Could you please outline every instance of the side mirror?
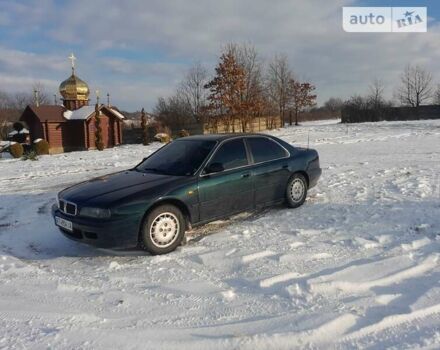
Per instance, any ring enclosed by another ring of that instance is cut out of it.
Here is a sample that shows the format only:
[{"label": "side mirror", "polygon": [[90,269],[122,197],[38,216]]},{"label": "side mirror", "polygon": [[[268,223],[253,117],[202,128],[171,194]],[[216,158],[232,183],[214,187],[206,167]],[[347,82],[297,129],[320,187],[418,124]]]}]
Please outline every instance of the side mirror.
[{"label": "side mirror", "polygon": [[208,165],[205,170],[205,173],[208,174],[216,173],[224,171],[224,168],[222,164],[218,162],[216,162]]}]

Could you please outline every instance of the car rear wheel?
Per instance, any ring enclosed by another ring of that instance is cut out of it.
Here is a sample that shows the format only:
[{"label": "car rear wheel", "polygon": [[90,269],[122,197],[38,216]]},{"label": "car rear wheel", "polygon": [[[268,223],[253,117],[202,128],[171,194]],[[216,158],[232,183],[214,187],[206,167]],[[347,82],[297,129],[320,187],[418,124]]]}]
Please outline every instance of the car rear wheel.
[{"label": "car rear wheel", "polygon": [[307,194],[307,182],[305,178],[302,174],[297,173],[292,176],[289,181],[286,190],[286,195],[287,205],[292,208],[300,207],[304,202],[306,198]]},{"label": "car rear wheel", "polygon": [[141,240],[142,247],[153,255],[165,254],[175,250],[182,240],[185,232],[185,220],[180,210],[176,207],[172,205],[161,205],[151,211],[144,222]]}]

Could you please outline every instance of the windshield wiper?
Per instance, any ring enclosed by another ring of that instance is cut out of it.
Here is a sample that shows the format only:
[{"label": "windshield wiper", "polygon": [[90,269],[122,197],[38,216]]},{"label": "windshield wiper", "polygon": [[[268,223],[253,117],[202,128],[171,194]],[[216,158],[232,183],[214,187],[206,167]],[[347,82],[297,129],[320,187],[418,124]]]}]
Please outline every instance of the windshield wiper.
[{"label": "windshield wiper", "polygon": [[148,171],[157,172],[155,173],[164,172],[156,168],[142,168],[142,171]]},{"label": "windshield wiper", "polygon": [[153,172],[158,174],[167,175],[173,175],[173,174],[166,171],[162,169],[154,168],[143,168],[142,171],[145,172],[149,172],[147,171]]}]

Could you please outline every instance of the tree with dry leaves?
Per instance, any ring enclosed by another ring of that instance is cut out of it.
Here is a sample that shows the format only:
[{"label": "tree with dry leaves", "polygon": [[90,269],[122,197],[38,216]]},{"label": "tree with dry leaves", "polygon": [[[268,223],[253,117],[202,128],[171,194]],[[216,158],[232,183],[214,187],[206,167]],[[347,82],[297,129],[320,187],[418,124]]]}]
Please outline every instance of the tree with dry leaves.
[{"label": "tree with dry leaves", "polygon": [[267,100],[264,93],[263,82],[263,67],[262,62],[255,47],[253,45],[245,43],[241,44],[230,43],[226,47],[226,51],[232,52],[238,65],[244,70],[245,76],[245,87],[244,92],[242,95],[242,101],[245,111],[240,117],[241,128],[243,133],[251,128],[254,119],[262,116],[267,108]]},{"label": "tree with dry leaves", "polygon": [[245,73],[244,69],[240,66],[236,60],[232,50],[228,50],[221,55],[219,65],[215,68],[216,74],[212,80],[205,85],[205,88],[209,90],[208,103],[208,109],[210,116],[210,121],[212,126],[217,127],[219,122],[223,123],[226,132],[235,132],[235,120],[240,118],[246,113],[247,107],[243,100],[246,88]]},{"label": "tree with dry leaves", "polygon": [[[295,125],[298,125],[298,118],[300,113],[304,111],[305,108],[314,106],[316,103],[316,95],[312,93],[315,89],[315,86],[307,82],[300,82],[293,79],[290,82],[290,92],[291,96],[292,110],[295,116]],[[289,115],[289,125],[292,125],[292,112]]]}]

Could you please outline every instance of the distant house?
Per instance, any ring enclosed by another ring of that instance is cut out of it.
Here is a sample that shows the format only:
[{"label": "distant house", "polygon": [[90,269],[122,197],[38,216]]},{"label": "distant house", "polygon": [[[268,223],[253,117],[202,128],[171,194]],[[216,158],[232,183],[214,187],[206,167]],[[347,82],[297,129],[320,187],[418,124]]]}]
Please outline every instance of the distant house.
[{"label": "distant house", "polygon": [[[59,90],[63,98],[63,105],[27,105],[19,120],[25,123],[29,131],[31,143],[37,139],[45,139],[50,144],[50,153],[59,153],[69,151],[84,150],[95,149],[96,130],[95,125],[95,106],[89,106],[89,89],[87,84],[76,76],[72,63],[72,74],[68,79],[61,83]],[[105,148],[109,148],[122,143],[122,127],[124,116],[120,113],[116,107],[100,104],[98,107],[100,124],[102,131],[102,137]]]}]

